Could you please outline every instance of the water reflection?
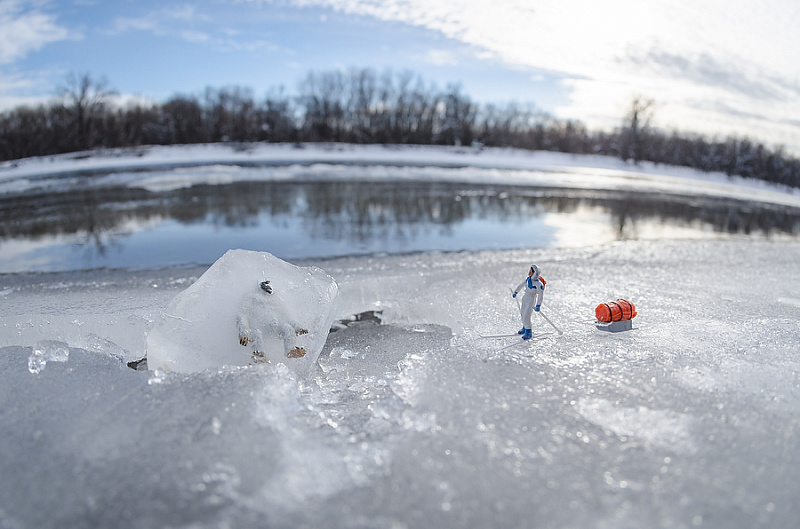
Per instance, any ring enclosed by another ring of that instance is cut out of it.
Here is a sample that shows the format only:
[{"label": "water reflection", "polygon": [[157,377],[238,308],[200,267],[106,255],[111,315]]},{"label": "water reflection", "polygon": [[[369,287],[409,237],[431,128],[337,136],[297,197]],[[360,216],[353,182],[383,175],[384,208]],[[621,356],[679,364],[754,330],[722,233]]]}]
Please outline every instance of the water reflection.
[{"label": "water reflection", "polygon": [[800,211],[794,208],[731,200],[541,188],[414,182],[244,182],[218,186],[200,186],[160,193],[126,187],[87,189],[49,194],[30,192],[22,196],[0,199],[0,272],[39,270],[68,270],[101,267],[132,267],[214,262],[227,248],[236,247],[265,250],[285,258],[321,257],[359,253],[567,246],[602,243],[608,240],[674,236],[688,237],[706,234],[785,235],[796,237],[800,231]]}]

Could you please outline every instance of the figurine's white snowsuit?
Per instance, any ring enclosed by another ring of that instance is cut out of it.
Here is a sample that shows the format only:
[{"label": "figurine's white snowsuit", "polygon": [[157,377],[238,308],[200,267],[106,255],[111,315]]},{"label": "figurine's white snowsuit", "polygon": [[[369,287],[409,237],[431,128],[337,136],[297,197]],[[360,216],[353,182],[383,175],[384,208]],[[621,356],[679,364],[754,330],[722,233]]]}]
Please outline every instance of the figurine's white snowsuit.
[{"label": "figurine's white snowsuit", "polygon": [[515,294],[524,290],[524,294],[521,303],[520,310],[522,322],[525,329],[532,329],[532,313],[535,306],[540,306],[543,299],[544,286],[539,277],[538,271],[535,271],[533,275],[528,277],[514,289]]}]

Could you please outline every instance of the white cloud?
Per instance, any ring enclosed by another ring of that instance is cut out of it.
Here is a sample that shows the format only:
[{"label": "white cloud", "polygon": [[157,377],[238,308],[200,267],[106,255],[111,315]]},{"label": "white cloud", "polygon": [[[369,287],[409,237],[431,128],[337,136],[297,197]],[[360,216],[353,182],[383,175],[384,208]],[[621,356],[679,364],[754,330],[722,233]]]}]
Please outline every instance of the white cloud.
[{"label": "white cloud", "polygon": [[286,50],[271,42],[263,39],[249,39],[242,37],[240,31],[227,26],[218,26],[213,18],[203,13],[194,6],[187,5],[176,7],[169,7],[156,10],[141,17],[126,18],[120,17],[114,20],[114,28],[110,33],[119,33],[127,31],[141,31],[160,36],[179,38],[187,43],[210,46],[222,51],[235,52],[252,52],[261,50],[273,53],[285,53]]},{"label": "white cloud", "polygon": [[37,85],[38,81],[15,75],[3,74],[0,78],[0,111],[4,111],[23,106],[34,106],[44,103],[51,98],[38,96],[20,96],[15,94],[24,93],[41,90],[33,90]]},{"label": "white cloud", "polygon": [[426,61],[437,66],[443,66],[447,65],[454,66],[458,64],[458,60],[455,54],[446,50],[432,50],[427,51],[426,57]]},{"label": "white cloud", "polygon": [[211,21],[211,18],[198,12],[195,6],[188,4],[171,8],[167,8],[162,11],[164,17],[171,20],[180,20],[188,22],[201,21],[206,22]]},{"label": "white cloud", "polygon": [[10,64],[25,57],[29,53],[40,49],[48,44],[73,37],[68,30],[58,25],[54,16],[43,12],[31,5],[32,3],[19,0],[0,0],[0,64]]},{"label": "white cloud", "polygon": [[212,39],[208,34],[203,32],[197,31],[186,30],[181,32],[182,38],[188,42],[197,43],[203,43],[208,42]]},{"label": "white cloud", "polygon": [[163,34],[162,24],[160,22],[156,17],[150,16],[136,18],[122,17],[115,19],[113,32],[122,32],[130,30],[151,32],[159,34]]},{"label": "white cloud", "polygon": [[655,120],[664,126],[700,131],[706,133],[759,131],[767,141],[792,144],[800,152],[800,128],[785,116],[800,116],[800,42],[796,36],[800,21],[800,4],[795,0],[766,0],[758,3],[741,0],[610,0],[602,3],[595,0],[436,0],[290,0],[291,5],[327,7],[339,12],[401,22],[433,30],[493,55],[510,66],[549,71],[564,80],[564,87],[571,89],[569,103],[555,110],[560,115],[604,127],[618,122],[633,94],[645,95],[661,103]]},{"label": "white cloud", "polygon": [[191,36],[192,32],[196,38],[201,32],[185,29],[186,26],[192,26],[212,22],[212,18],[199,12],[196,7],[188,4],[182,6],[162,8],[140,17],[117,17],[114,22],[114,32],[121,32],[132,30],[149,32],[159,35],[176,33],[184,37]]}]

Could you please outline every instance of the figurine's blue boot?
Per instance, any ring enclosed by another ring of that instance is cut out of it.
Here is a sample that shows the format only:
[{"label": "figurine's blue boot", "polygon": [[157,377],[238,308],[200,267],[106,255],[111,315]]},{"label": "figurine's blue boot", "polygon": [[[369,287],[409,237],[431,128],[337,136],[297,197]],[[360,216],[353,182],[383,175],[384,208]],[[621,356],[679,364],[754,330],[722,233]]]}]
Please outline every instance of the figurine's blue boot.
[{"label": "figurine's blue boot", "polygon": [[523,328],[524,333],[523,331],[522,338],[524,340],[528,340],[532,338],[532,331],[531,329]]},{"label": "figurine's blue boot", "polygon": [[526,330],[524,327],[520,329],[517,333],[517,334],[521,335],[525,335],[524,334]]}]

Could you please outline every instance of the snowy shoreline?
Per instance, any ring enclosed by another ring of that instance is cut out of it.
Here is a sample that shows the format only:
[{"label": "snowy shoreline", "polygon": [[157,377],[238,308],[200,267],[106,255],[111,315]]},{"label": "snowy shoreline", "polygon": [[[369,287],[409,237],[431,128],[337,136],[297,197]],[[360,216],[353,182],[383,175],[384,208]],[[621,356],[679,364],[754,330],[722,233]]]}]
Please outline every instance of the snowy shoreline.
[{"label": "snowy shoreline", "polygon": [[[503,148],[484,148],[433,146],[328,144],[212,144],[177,146],[148,146],[132,149],[111,149],[18,160],[0,164],[0,193],[19,192],[42,185],[42,180],[81,175],[99,176],[120,173],[145,173],[186,168],[211,167],[218,165],[248,168],[277,168],[295,165],[319,166],[379,166],[387,168],[390,177],[403,178],[401,168],[436,168],[463,169],[447,177],[475,183],[497,183],[670,193],[681,195],[703,195],[733,198],[800,207],[800,191],[757,180],[730,177],[721,173],[705,173],[686,168],[658,165],[648,162],[635,165],[607,156],[581,155]],[[241,179],[268,179],[276,176],[244,171]],[[493,171],[502,169],[502,176]]]}]

